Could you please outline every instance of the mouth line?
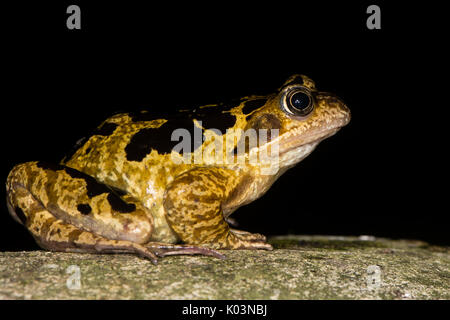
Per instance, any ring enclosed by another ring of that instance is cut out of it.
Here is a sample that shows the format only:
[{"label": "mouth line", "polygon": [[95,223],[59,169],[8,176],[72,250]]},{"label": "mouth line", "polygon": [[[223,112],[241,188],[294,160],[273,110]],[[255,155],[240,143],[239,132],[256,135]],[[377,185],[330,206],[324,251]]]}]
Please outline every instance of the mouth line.
[{"label": "mouth line", "polygon": [[286,153],[292,150],[319,142],[332,136],[340,130],[343,126],[338,126],[331,128],[314,133],[303,139],[302,143],[298,143],[298,136],[292,136],[288,138],[283,141],[279,141],[280,145],[279,153],[282,154]]}]

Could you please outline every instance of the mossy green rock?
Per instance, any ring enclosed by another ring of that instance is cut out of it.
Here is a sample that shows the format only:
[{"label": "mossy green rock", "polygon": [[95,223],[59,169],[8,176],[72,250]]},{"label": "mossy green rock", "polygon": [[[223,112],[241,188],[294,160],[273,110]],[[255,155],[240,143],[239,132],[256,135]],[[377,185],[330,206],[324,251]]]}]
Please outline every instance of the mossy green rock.
[{"label": "mossy green rock", "polygon": [[156,267],[147,260],[128,254],[102,255],[48,252],[44,251],[22,252],[0,252],[0,299],[450,299],[450,256],[448,247],[431,246],[423,242],[376,239],[371,237],[285,236],[270,239],[275,251],[223,251],[228,260],[197,256],[174,256],[161,259]]}]

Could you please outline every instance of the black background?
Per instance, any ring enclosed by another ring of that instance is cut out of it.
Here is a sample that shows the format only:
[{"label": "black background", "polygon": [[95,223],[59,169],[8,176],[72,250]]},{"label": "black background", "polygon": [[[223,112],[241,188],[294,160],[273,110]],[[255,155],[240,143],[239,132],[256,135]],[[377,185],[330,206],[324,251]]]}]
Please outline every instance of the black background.
[{"label": "black background", "polygon": [[[338,2],[306,1],[264,3],[200,2],[169,3],[156,5],[148,1],[99,1],[21,2],[3,11],[7,26],[2,48],[4,54],[2,120],[3,151],[1,179],[5,181],[9,170],[17,163],[35,160],[58,161],[73,144],[113,112],[121,110],[191,107],[246,95],[271,93],[292,73],[303,73],[313,78],[320,89],[335,93],[346,101],[352,112],[352,122],[335,136],[325,141],[306,159],[279,179],[264,197],[238,210],[233,216],[240,223],[239,228],[268,235],[296,233],[301,234],[371,235],[395,238],[412,238],[449,246],[447,212],[440,204],[446,191],[436,184],[445,174],[439,168],[442,150],[438,140],[445,129],[438,124],[446,104],[432,104],[430,98],[436,94],[434,72],[440,72],[441,36],[434,25],[436,13],[443,9],[435,5],[424,7],[405,2],[387,3],[383,1]],[[28,232],[11,218],[2,204],[0,242],[1,250],[24,250],[37,248]],[[70,3],[81,6],[82,30],[66,30],[66,8]],[[382,12],[382,30],[366,29],[366,7],[378,3]]]}]

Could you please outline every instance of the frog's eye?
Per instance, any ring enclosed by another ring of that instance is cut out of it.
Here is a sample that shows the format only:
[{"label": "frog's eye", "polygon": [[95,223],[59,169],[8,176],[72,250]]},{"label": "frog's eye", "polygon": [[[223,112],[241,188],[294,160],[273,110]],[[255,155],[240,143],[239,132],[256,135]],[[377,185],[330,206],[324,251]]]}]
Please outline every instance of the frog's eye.
[{"label": "frog's eye", "polygon": [[286,112],[293,115],[302,117],[306,116],[312,112],[314,108],[313,100],[309,90],[301,88],[295,88],[285,94],[282,103],[284,108]]}]

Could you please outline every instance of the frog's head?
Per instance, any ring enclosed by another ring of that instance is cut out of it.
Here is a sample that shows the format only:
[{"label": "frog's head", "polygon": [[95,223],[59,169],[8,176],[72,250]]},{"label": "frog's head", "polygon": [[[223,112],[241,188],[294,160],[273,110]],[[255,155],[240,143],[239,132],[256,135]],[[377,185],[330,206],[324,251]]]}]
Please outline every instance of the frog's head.
[{"label": "frog's head", "polygon": [[341,99],[330,93],[318,91],[311,79],[303,75],[292,75],[283,85],[276,94],[269,97],[264,105],[257,109],[248,117],[247,128],[260,129],[278,129],[278,136],[270,135],[266,144],[260,147],[277,144],[278,152],[277,162],[280,168],[292,166],[302,160],[313,151],[319,142],[333,135],[350,121],[350,111]]}]

